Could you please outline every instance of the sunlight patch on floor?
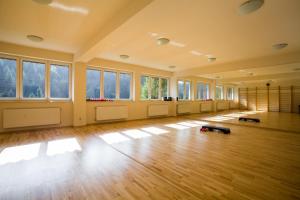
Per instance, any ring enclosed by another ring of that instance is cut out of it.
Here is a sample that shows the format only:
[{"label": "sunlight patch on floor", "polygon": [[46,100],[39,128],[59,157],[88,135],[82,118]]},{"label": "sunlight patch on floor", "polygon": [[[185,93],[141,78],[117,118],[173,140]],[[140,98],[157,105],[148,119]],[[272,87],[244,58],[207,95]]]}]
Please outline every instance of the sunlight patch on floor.
[{"label": "sunlight patch on floor", "polygon": [[37,157],[39,154],[40,147],[40,143],[33,143],[35,144],[30,144],[12,147],[5,148],[1,153],[0,156],[0,165],[2,165],[8,163],[17,162],[23,160],[30,160]]},{"label": "sunlight patch on floor", "polygon": [[224,115],[222,116],[226,117],[231,117],[236,118],[243,117],[247,116],[247,114],[237,113],[233,113]]},{"label": "sunlight patch on floor", "polygon": [[157,135],[168,133],[170,131],[167,131],[167,130],[155,127],[147,127],[145,128],[141,128],[141,130],[148,132],[152,134]]},{"label": "sunlight patch on floor", "polygon": [[81,151],[81,148],[79,144],[75,138],[70,138],[66,139],[56,140],[48,142],[47,153],[47,155],[52,156],[52,155],[61,154],[68,152]]},{"label": "sunlight patch on floor", "polygon": [[199,124],[195,124],[190,122],[180,122],[176,124],[181,125],[189,127],[196,127],[201,126]]},{"label": "sunlight patch on floor", "polygon": [[107,143],[110,144],[123,142],[131,140],[127,137],[126,137],[123,135],[117,132],[111,132],[113,133],[102,134],[104,135],[99,135],[99,137]]},{"label": "sunlight patch on floor", "polygon": [[212,121],[220,122],[235,119],[233,117],[229,117],[219,116],[214,116],[216,117],[212,117],[204,118],[205,120]]},{"label": "sunlight patch on floor", "polygon": [[190,128],[190,127],[185,126],[177,124],[167,124],[164,126],[171,128],[177,129],[178,130],[182,130]]},{"label": "sunlight patch on floor", "polygon": [[143,131],[136,129],[132,129],[130,130],[125,131],[121,132],[128,136],[134,139],[145,138],[145,137],[149,137],[153,136]]}]

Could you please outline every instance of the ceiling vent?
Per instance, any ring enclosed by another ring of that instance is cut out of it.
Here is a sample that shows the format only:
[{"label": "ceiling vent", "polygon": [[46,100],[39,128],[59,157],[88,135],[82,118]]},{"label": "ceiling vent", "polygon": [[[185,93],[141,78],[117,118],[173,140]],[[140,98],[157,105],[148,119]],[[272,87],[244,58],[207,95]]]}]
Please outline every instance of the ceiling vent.
[{"label": "ceiling vent", "polygon": [[249,14],[257,10],[262,7],[263,3],[264,5],[264,0],[249,0],[240,5],[238,9],[238,13],[241,15],[244,15]]}]

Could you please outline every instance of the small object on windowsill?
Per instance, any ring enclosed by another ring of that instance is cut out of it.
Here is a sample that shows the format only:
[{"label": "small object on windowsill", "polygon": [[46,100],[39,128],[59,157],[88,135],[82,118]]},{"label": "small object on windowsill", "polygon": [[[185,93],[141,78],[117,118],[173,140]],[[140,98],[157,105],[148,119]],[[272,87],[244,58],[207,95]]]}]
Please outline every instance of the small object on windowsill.
[{"label": "small object on windowsill", "polygon": [[111,101],[109,102],[114,101],[112,99],[100,98],[89,98],[85,100],[87,101],[91,101],[104,102]]},{"label": "small object on windowsill", "polygon": [[172,97],[163,97],[163,100],[166,101],[172,101]]}]

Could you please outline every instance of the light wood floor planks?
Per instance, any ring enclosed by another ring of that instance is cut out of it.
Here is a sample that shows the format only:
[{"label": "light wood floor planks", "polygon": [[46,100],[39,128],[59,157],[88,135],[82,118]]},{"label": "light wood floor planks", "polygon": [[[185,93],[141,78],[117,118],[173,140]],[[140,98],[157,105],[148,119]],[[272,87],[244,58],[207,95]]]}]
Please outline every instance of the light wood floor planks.
[{"label": "light wood floor planks", "polygon": [[[94,125],[77,128],[68,128],[52,129],[0,134],[0,199],[300,199],[300,134],[296,134],[300,127],[300,120],[297,115],[277,114],[276,116],[264,113],[256,113],[256,117],[262,117],[269,128],[277,129],[283,126],[289,127],[292,132],[245,126],[232,119],[231,124],[219,122],[211,122],[201,121],[209,115],[193,115],[170,118],[144,120]],[[232,128],[229,136],[214,132],[200,133],[199,129],[203,123],[208,123]],[[74,148],[74,141],[79,143],[80,149]],[[279,125],[271,121],[285,121]],[[278,125],[274,127],[269,127],[273,124]]]}]

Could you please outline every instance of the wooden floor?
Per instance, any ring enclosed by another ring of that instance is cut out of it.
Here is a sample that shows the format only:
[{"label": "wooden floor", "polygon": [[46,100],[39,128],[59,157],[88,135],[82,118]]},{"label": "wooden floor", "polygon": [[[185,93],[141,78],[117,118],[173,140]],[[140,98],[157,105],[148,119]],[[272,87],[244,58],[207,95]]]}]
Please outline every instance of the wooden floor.
[{"label": "wooden floor", "polygon": [[[300,117],[295,114],[277,114],[276,117],[263,113],[254,114],[264,119],[260,127],[252,127],[244,123],[227,123],[202,121],[209,115],[193,115],[170,118],[145,120],[96,125],[77,128],[65,128],[0,134],[0,199],[117,199],[249,199],[300,199],[300,133]],[[231,128],[232,133],[228,135],[214,132],[200,133],[199,128],[204,123],[215,124]],[[292,130],[275,130],[289,126]],[[287,123],[278,125],[277,121],[283,121]],[[223,111],[222,115],[229,115]],[[267,124],[265,129],[263,124]]]}]

